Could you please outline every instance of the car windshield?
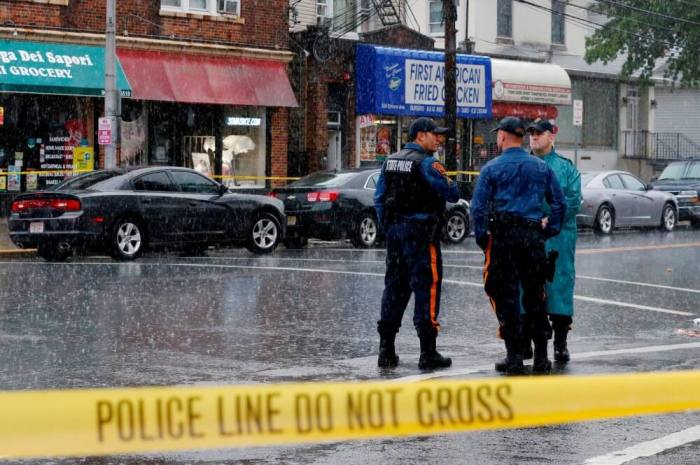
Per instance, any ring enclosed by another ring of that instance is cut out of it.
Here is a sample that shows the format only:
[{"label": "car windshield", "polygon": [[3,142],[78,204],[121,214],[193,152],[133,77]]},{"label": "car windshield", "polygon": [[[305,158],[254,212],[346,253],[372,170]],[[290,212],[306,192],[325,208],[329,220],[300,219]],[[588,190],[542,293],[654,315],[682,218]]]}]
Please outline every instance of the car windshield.
[{"label": "car windshield", "polygon": [[684,163],[672,163],[665,168],[661,174],[658,179],[661,180],[680,180],[685,170],[686,164]]},{"label": "car windshield", "polygon": [[696,162],[692,163],[688,171],[684,177],[684,179],[696,180],[700,179],[700,162]]},{"label": "car windshield", "polygon": [[70,190],[68,189],[76,190],[87,189],[100,182],[121,174],[123,174],[117,171],[102,171],[91,173],[72,178],[55,186],[53,190]]},{"label": "car windshield", "polygon": [[290,185],[290,187],[336,187],[344,184],[357,174],[353,172],[344,173],[324,172],[317,172],[304,177]]}]

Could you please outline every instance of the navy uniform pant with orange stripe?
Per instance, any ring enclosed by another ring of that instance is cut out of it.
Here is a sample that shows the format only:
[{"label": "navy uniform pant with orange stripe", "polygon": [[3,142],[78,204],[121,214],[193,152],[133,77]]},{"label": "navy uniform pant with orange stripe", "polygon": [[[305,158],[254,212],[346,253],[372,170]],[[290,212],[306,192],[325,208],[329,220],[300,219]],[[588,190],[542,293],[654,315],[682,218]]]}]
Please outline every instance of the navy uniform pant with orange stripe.
[{"label": "navy uniform pant with orange stripe", "polygon": [[[551,327],[547,318],[545,285],[546,275],[546,266],[545,239],[540,230],[524,227],[511,227],[491,236],[485,254],[484,285],[500,324],[499,333],[503,339],[522,337],[524,325],[533,338],[551,339]],[[525,315],[521,315],[520,306],[521,291]]]},{"label": "navy uniform pant with orange stripe", "polygon": [[387,249],[385,283],[381,309],[381,318],[378,322],[378,330],[380,334],[395,334],[401,326],[402,318],[412,293],[415,302],[413,322],[419,337],[436,335],[439,328],[437,318],[439,313],[442,275],[442,259],[436,224],[423,222],[401,222],[390,224],[387,228],[386,235]]}]

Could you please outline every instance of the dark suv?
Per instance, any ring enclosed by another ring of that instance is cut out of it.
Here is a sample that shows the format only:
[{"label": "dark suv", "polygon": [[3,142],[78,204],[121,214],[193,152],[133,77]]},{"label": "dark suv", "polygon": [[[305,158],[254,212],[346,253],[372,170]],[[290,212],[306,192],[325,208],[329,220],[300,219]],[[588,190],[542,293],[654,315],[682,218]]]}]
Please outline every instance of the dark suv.
[{"label": "dark suv", "polygon": [[658,178],[651,181],[654,189],[670,192],[676,195],[678,201],[679,221],[690,220],[692,225],[697,228],[700,227],[700,160],[687,160],[681,161],[673,162],[666,167]]}]

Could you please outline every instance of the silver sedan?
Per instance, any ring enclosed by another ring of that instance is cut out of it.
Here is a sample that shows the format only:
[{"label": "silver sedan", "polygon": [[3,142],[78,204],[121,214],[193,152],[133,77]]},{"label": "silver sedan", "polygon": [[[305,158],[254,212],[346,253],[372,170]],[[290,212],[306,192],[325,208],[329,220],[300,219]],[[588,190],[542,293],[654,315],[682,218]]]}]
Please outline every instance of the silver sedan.
[{"label": "silver sedan", "polygon": [[675,196],[669,193],[653,190],[651,186],[646,184],[630,173],[622,171],[582,172],[581,182],[583,198],[581,208],[576,220],[579,226],[591,227],[603,234],[609,234],[617,227],[642,227],[655,226],[665,231],[669,232],[673,230],[677,222],[678,208]]}]

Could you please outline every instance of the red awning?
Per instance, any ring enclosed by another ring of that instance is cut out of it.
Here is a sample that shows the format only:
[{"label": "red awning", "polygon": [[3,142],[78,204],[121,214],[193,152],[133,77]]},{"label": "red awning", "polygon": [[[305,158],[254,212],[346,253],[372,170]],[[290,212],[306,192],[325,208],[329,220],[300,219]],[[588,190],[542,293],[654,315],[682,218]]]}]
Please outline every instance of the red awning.
[{"label": "red awning", "polygon": [[558,113],[558,109],[552,105],[506,102],[494,101],[492,105],[493,118],[498,119],[508,116],[514,116],[533,120],[538,118],[545,119],[556,119]]},{"label": "red awning", "polygon": [[132,89],[132,99],[146,100],[273,107],[296,107],[297,103],[286,72],[285,64],[281,62],[238,58],[219,57],[151,51],[118,49],[118,56]]}]

